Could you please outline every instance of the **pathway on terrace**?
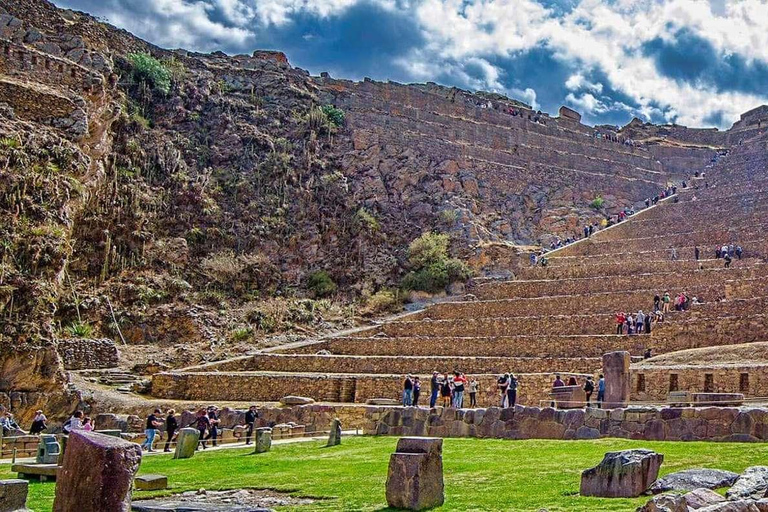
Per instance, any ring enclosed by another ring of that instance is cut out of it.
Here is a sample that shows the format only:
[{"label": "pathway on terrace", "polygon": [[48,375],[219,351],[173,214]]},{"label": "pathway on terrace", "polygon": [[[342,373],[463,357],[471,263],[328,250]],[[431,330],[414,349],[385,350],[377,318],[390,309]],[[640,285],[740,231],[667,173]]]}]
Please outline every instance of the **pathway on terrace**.
[{"label": "pathway on terrace", "polygon": [[[678,190],[678,197],[643,211],[624,222],[549,254],[549,266],[520,268],[513,281],[479,280],[470,291],[475,300],[436,304],[420,312],[389,321],[377,326],[317,341],[156,376],[153,381],[153,394],[159,397],[195,400],[275,400],[292,393],[330,402],[360,402],[379,397],[399,398],[403,373],[411,373],[422,376],[422,405],[428,402],[430,372],[460,370],[477,377],[482,387],[478,397],[480,407],[497,404],[496,375],[511,371],[520,377],[519,402],[536,405],[547,396],[554,372],[582,379],[599,371],[604,352],[627,349],[634,357],[632,400],[663,401],[670,390],[742,392],[748,397],[768,397],[768,366],[752,361],[748,364],[708,362],[706,352],[672,365],[639,363],[640,356],[650,347],[655,355],[696,348],[725,346],[764,341],[768,322],[768,264],[768,240],[764,235],[768,220],[768,154],[765,150],[766,137],[760,136],[734,148],[728,157],[718,160],[703,179],[693,180],[692,188]],[[648,335],[615,335],[615,311],[650,311],[654,295],[687,293],[706,301],[686,312],[673,312]],[[715,246],[730,243],[741,245],[746,253],[726,270],[723,259],[714,259]],[[694,246],[701,248],[701,261],[694,260]],[[670,247],[676,248],[678,260],[670,260]]]}]

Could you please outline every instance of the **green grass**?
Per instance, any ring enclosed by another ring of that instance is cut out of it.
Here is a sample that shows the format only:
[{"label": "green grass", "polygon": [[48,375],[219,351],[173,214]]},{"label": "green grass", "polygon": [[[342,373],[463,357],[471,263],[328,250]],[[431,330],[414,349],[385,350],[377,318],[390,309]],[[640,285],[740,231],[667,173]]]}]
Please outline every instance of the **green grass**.
[{"label": "green grass", "polygon": [[[715,467],[739,472],[751,465],[761,464],[768,456],[768,444],[711,443],[697,442],[649,442],[622,440],[572,441],[447,439],[444,443],[444,467],[447,504],[440,510],[495,510],[536,511],[544,507],[551,511],[631,511],[648,499],[603,499],[578,496],[580,471],[598,463],[606,451],[642,447],[653,449],[665,455],[662,474],[693,467]],[[300,495],[327,498],[296,510],[382,510],[386,508],[384,490],[389,456],[394,450],[397,439],[391,437],[367,438],[346,438],[341,446],[325,449],[320,442],[312,442],[275,445],[269,454],[252,455],[249,449],[232,449],[214,452],[199,452],[191,459],[176,461],[165,455],[145,458],[139,473],[159,473],[168,475],[171,489],[165,493],[205,488],[213,490],[244,487],[280,489]],[[50,511],[54,492],[54,484],[31,482],[29,505],[35,511]],[[3,465],[0,470],[0,478],[10,478],[9,466]],[[136,492],[135,499],[164,493]]]}]

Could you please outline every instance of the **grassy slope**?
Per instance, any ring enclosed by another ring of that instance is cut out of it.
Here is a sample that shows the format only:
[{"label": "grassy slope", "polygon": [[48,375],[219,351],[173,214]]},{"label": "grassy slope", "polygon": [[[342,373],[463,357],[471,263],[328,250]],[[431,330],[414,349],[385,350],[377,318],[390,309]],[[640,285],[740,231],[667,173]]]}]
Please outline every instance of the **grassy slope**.
[{"label": "grassy slope", "polygon": [[[550,511],[633,510],[648,499],[605,499],[578,497],[580,471],[598,463],[606,451],[639,447],[652,448],[665,455],[662,473],[703,466],[739,471],[751,465],[761,464],[768,455],[768,444],[648,442],[622,440],[570,441],[446,439],[444,446],[446,504],[441,510],[538,510],[545,507]],[[172,491],[248,487],[272,488],[293,491],[300,495],[338,498],[320,501],[314,505],[300,509],[347,510],[380,510],[385,508],[384,486],[389,455],[394,450],[396,438],[349,438],[339,447],[323,448],[321,443],[298,443],[275,446],[270,454],[254,455],[243,449],[199,453],[189,460],[174,461],[168,456],[146,457],[140,472],[168,474]],[[30,488],[29,506],[36,511],[50,511],[55,484],[33,482]],[[0,471],[0,478],[11,477],[5,464]],[[149,492],[136,493],[135,498],[150,496]]]}]

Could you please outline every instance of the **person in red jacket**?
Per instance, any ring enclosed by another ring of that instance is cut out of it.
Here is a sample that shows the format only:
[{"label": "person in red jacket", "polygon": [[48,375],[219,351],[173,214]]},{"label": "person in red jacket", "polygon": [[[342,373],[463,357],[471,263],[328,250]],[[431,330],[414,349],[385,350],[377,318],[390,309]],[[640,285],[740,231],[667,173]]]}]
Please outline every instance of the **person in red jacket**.
[{"label": "person in red jacket", "polygon": [[626,318],[624,313],[622,312],[617,312],[616,315],[616,323],[617,325],[616,330],[616,334],[623,334],[623,326],[625,322]]}]

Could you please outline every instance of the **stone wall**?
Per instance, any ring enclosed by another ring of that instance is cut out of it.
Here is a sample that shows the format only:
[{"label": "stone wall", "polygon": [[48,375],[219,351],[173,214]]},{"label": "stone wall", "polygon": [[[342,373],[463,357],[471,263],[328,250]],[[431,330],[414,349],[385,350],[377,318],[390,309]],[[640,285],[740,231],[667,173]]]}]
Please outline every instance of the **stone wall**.
[{"label": "stone wall", "polygon": [[641,401],[665,401],[670,391],[736,393],[741,393],[748,397],[768,397],[768,366],[763,364],[725,365],[708,365],[702,364],[659,367],[633,368],[631,374],[631,399]]},{"label": "stone wall", "polygon": [[400,355],[383,356],[287,354],[258,354],[250,356],[185,369],[189,371],[263,371],[371,374],[429,374],[433,371],[456,370],[471,374],[516,372],[514,373],[546,373],[554,371],[586,372],[591,373],[601,366],[600,358],[522,357],[501,357],[451,356],[439,355],[404,357]]},{"label": "stone wall", "polygon": [[768,410],[761,408],[728,408],[720,407],[684,408],[631,407],[609,410],[593,408],[568,410],[518,406],[513,409],[490,408],[470,410],[387,407],[369,408],[365,414],[375,422],[375,430],[371,433],[401,436],[466,437],[520,439],[590,439],[609,437],[646,440],[705,441],[768,441]]},{"label": "stone wall", "polygon": [[118,363],[118,351],[113,340],[109,339],[91,339],[74,338],[70,339],[62,339],[56,341],[56,347],[66,370],[100,369],[117,367]]},{"label": "stone wall", "polygon": [[[210,373],[202,372],[168,372],[154,375],[152,379],[152,395],[157,398],[200,401],[276,401],[287,395],[300,395],[326,402],[363,402],[375,398],[401,399],[403,376],[395,375],[304,374],[294,373],[223,372]],[[547,400],[554,374],[519,374],[518,403],[537,404]],[[500,400],[496,385],[497,375],[476,375],[480,388],[478,395],[478,405],[493,405]],[[422,394],[421,403],[429,403],[429,375],[422,375]],[[587,374],[562,373],[562,378],[566,379],[573,375],[582,383]],[[467,393],[464,397],[468,404],[469,397]]]}]

